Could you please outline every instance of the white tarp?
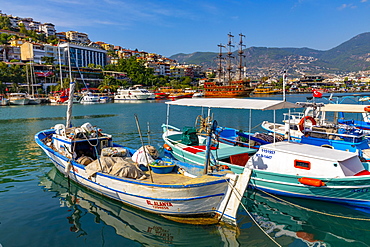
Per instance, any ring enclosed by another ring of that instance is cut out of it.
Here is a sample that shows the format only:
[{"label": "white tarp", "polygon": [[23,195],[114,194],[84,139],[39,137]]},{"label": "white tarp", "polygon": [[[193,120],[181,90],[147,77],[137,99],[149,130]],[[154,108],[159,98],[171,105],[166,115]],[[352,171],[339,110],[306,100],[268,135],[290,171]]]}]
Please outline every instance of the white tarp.
[{"label": "white tarp", "polygon": [[275,100],[246,99],[242,98],[207,98],[195,99],[180,99],[179,100],[166,102],[166,104],[174,105],[189,106],[205,107],[210,108],[224,108],[241,109],[264,110],[274,110],[290,108],[301,108],[301,106],[290,102]]},{"label": "white tarp", "polygon": [[321,111],[326,112],[339,112],[356,113],[363,113],[367,112],[363,109],[368,106],[367,105],[349,104],[326,104],[325,106],[320,108]]}]

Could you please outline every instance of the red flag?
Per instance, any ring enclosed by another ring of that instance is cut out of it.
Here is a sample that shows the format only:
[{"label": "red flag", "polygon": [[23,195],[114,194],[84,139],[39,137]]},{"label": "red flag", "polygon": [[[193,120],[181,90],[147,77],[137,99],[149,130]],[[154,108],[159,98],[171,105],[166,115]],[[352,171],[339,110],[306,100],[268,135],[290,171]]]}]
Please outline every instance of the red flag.
[{"label": "red flag", "polygon": [[313,89],[312,93],[313,91],[313,97],[321,98],[322,97],[322,93],[319,91],[315,89]]}]

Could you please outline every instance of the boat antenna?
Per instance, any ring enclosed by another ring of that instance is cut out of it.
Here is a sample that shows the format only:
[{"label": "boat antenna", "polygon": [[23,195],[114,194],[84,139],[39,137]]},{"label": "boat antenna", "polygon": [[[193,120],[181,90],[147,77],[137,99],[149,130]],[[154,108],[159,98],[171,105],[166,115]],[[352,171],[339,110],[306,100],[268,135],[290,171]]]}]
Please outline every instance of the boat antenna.
[{"label": "boat antenna", "polygon": [[285,90],[286,82],[286,70],[284,70],[283,73],[283,101],[286,101],[286,94]]},{"label": "boat antenna", "polygon": [[140,127],[137,115],[135,113],[134,115],[136,123],[140,138],[144,153],[150,174],[151,181],[153,184],[153,178],[151,168],[149,164],[148,163],[147,151],[144,145],[144,142],[142,136]]},{"label": "boat antenna", "polygon": [[58,41],[58,58],[59,68],[60,76],[59,74],[60,78],[60,84],[62,90],[63,87],[63,81],[62,70],[61,55],[60,48],[60,44]]},{"label": "boat antenna", "polygon": [[206,146],[205,161],[203,174],[207,174],[208,173],[208,169],[210,162],[210,157],[211,153],[210,148],[211,150],[211,144],[212,140],[211,139],[212,133],[214,133],[217,127],[217,121],[215,120],[213,120],[211,127],[208,129],[206,142]]},{"label": "boat antenna", "polygon": [[244,77],[242,77],[243,64],[243,58],[245,58],[243,47],[245,47],[245,45],[243,43],[243,37],[245,37],[246,36],[241,33],[239,34],[240,38],[238,54],[239,58],[238,71],[238,80],[240,80]]},{"label": "boat antenna", "polygon": [[68,44],[68,58],[69,68],[70,86],[69,95],[67,111],[66,128],[70,128],[71,126],[71,121],[72,111],[73,101],[74,95],[75,83],[72,79],[71,64],[71,60],[69,42]]}]

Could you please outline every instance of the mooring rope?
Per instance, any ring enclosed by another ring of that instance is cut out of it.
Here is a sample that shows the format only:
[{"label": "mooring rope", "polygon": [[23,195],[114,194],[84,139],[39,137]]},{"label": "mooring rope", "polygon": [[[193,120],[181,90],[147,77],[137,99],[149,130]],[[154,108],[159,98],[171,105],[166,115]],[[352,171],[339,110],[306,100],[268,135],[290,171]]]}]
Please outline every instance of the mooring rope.
[{"label": "mooring rope", "polygon": [[364,221],[370,221],[370,218],[364,218],[350,217],[346,216],[338,215],[327,213],[312,209],[301,206],[297,204],[295,204],[283,199],[260,189],[256,188],[257,190],[262,192],[273,198],[288,204],[292,206],[297,207],[303,209],[307,211],[314,212],[320,214],[329,216],[334,217],[346,219]]},{"label": "mooring rope", "polygon": [[[250,213],[247,209],[243,203],[241,203],[240,204],[243,208],[245,211],[256,225],[268,238],[278,246],[281,247],[281,245],[272,237],[262,228]],[[240,194],[240,192],[235,190],[233,186],[231,186],[230,182],[226,180],[229,185],[232,189],[232,191],[238,199],[241,202],[243,195]]]}]

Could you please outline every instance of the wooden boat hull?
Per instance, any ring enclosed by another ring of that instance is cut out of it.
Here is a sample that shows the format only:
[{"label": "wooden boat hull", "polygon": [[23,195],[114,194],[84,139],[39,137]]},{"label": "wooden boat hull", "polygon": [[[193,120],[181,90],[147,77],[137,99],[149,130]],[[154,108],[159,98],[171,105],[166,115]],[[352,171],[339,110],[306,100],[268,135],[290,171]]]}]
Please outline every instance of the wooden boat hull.
[{"label": "wooden boat hull", "polygon": [[[149,180],[138,180],[127,178],[119,177],[99,172],[94,176],[89,178],[83,165],[71,160],[57,152],[43,143],[42,140],[54,132],[54,130],[40,131],[35,136],[35,141],[43,150],[51,160],[59,171],[80,185],[85,187],[95,192],[129,205],[152,213],[182,217],[222,214],[218,209],[227,192],[229,179],[224,177],[214,177],[210,176],[202,177],[188,184],[167,184],[153,183]],[[65,170],[69,163],[71,161],[72,168],[69,172]]]}]

